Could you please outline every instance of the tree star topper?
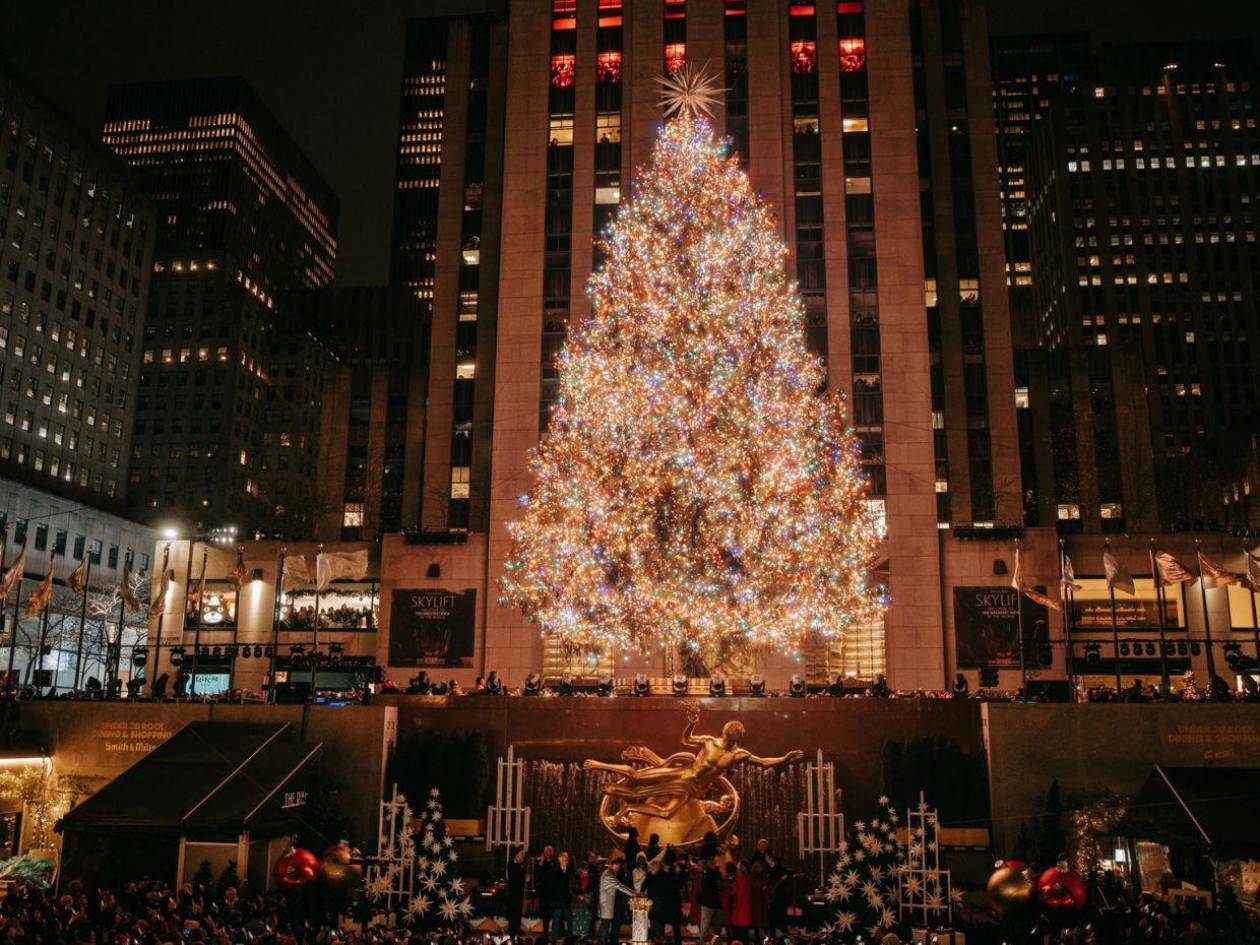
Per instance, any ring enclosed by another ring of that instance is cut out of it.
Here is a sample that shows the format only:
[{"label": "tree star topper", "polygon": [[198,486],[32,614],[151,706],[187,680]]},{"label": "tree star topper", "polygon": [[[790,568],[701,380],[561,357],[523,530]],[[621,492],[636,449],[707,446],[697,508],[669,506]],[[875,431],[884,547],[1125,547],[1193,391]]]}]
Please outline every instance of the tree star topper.
[{"label": "tree star topper", "polygon": [[703,68],[687,63],[674,72],[658,77],[657,81],[662,87],[662,104],[666,118],[707,116],[712,117],[725,89],[718,86],[716,78]]}]

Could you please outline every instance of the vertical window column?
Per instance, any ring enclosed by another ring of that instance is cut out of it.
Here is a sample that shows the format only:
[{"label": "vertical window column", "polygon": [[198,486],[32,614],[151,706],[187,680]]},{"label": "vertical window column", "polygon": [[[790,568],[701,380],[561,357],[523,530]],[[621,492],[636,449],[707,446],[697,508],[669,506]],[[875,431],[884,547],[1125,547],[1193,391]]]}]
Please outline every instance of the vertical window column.
[{"label": "vertical window column", "polygon": [[556,362],[565,338],[570,306],[570,281],[573,196],[572,192],[576,65],[576,0],[553,0],[553,18],[551,36],[551,75],[550,79],[543,289],[543,328],[541,358],[540,428],[545,427],[551,405],[558,394],[558,373]]},{"label": "vertical window column", "polygon": [[814,4],[794,3],[789,8],[789,54],[793,133],[793,169],[797,278],[806,313],[806,336],[811,350],[823,358],[826,354],[826,317],[820,122],[819,118],[816,22]]},{"label": "vertical window column", "polygon": [[882,373],[871,156],[870,108],[866,61],[864,5],[860,0],[842,0],[837,5],[838,58],[842,105],[842,140],[845,199],[846,246],[848,266],[851,353],[853,374],[852,423],[862,443],[862,464],[869,477],[871,496],[881,499],[887,495],[883,429]]},{"label": "vertical window column", "polygon": [[[598,239],[613,218],[621,198],[621,164],[622,158],[621,135],[623,93],[623,33],[622,0],[600,0],[596,39],[597,56],[596,67],[595,187],[594,192],[593,229]],[[603,250],[596,244],[593,256],[593,268],[599,268],[603,262]]]},{"label": "vertical window column", "polygon": [[726,133],[730,137],[733,149],[744,169],[748,168],[749,128],[748,106],[749,100],[747,51],[747,19],[746,0],[725,0],[724,19],[724,46],[726,101]]},{"label": "vertical window column", "polygon": [[676,72],[686,64],[686,43],[687,37],[686,0],[664,0],[664,68],[667,74]]}]

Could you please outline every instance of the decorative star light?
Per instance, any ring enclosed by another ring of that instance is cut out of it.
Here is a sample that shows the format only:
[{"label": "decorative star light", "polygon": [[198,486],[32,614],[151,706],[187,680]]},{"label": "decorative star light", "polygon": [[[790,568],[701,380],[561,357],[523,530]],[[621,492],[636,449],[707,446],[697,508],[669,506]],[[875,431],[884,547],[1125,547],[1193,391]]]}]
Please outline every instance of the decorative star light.
[{"label": "decorative star light", "polygon": [[856,917],[852,912],[839,912],[836,917],[835,927],[842,932],[848,933],[853,929]]},{"label": "decorative star light", "polygon": [[673,72],[658,77],[656,81],[661,85],[663,110],[666,118],[707,116],[712,117],[726,90],[718,86],[716,78],[704,68],[687,63]]}]

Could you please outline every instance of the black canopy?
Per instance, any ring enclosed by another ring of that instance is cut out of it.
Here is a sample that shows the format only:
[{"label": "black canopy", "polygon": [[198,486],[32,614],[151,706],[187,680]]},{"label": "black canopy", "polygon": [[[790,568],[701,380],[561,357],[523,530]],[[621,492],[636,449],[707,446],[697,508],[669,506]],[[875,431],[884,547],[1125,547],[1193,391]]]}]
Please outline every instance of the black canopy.
[{"label": "black canopy", "polygon": [[1260,850],[1260,769],[1234,768],[1181,768],[1156,765],[1133,800],[1115,831],[1119,835],[1208,848],[1214,856],[1256,855]]},{"label": "black canopy", "polygon": [[169,836],[235,834],[247,829],[257,834],[289,825],[283,800],[285,792],[305,783],[307,769],[320,753],[323,745],[304,745],[289,732],[289,723],[236,723],[192,721],[66,815],[58,826],[70,833],[143,833]]}]

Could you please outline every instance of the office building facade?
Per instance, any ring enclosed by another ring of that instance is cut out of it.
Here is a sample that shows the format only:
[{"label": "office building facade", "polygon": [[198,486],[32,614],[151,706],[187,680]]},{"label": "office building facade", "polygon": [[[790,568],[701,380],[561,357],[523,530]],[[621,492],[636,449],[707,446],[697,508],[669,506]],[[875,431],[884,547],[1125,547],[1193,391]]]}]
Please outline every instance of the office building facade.
[{"label": "office building facade", "polygon": [[[130,509],[147,519],[204,529],[235,525],[244,533],[286,534],[307,529],[318,448],[316,434],[323,381],[320,354],[308,348],[302,331],[275,304],[282,291],[330,285],[335,274],[337,203],[334,193],[243,78],[219,78],[115,86],[110,89],[103,138],[107,147],[132,166],[158,210],[157,248],[150,288],[150,320],[145,330],[129,489]],[[276,475],[265,438],[288,443],[290,467],[303,475]]]},{"label": "office building facade", "polygon": [[[393,275],[432,311],[421,525],[467,533],[459,569],[482,574],[485,662],[513,676],[561,662],[519,614],[494,603],[511,521],[529,484],[528,457],[544,426],[557,383],[556,363],[568,326],[590,314],[583,286],[600,259],[593,239],[631,193],[633,169],[648,160],[661,118],[658,76],[690,61],[720,73],[725,92],[713,120],[777,216],[806,308],[808,340],[826,360],[830,382],[848,396],[874,500],[883,512],[888,534],[875,578],[892,590],[887,623],[851,634],[843,646],[811,650],[810,670],[870,677],[885,670],[904,685],[939,685],[949,662],[943,568],[951,525],[988,529],[1020,522],[1018,455],[986,29],[982,7],[949,1],[754,5],[736,0],[525,0],[435,11],[409,28],[401,116]],[[654,673],[673,669],[668,656],[643,664]],[[762,671],[787,674],[793,668],[767,664]]]},{"label": "office building facade", "polygon": [[1243,43],[1206,46],[1139,46],[1097,50],[1088,73],[1038,121],[1027,151],[1027,195],[1035,341],[1045,374],[1030,392],[1042,450],[1034,458],[1046,524],[1087,532],[1216,529],[1229,520],[1229,504],[1243,499],[1254,486],[1245,475],[1228,475],[1221,456],[1243,448],[1256,427],[1259,356],[1251,342],[1260,326],[1251,288],[1259,270],[1255,238],[1255,176],[1260,168],[1260,141],[1255,124],[1256,73],[1253,52]]},{"label": "office building facade", "polygon": [[155,210],[128,169],[0,61],[0,362],[3,421],[0,425],[0,469],[5,477],[91,505],[119,510],[128,485],[128,450],[136,401],[156,226]]}]

